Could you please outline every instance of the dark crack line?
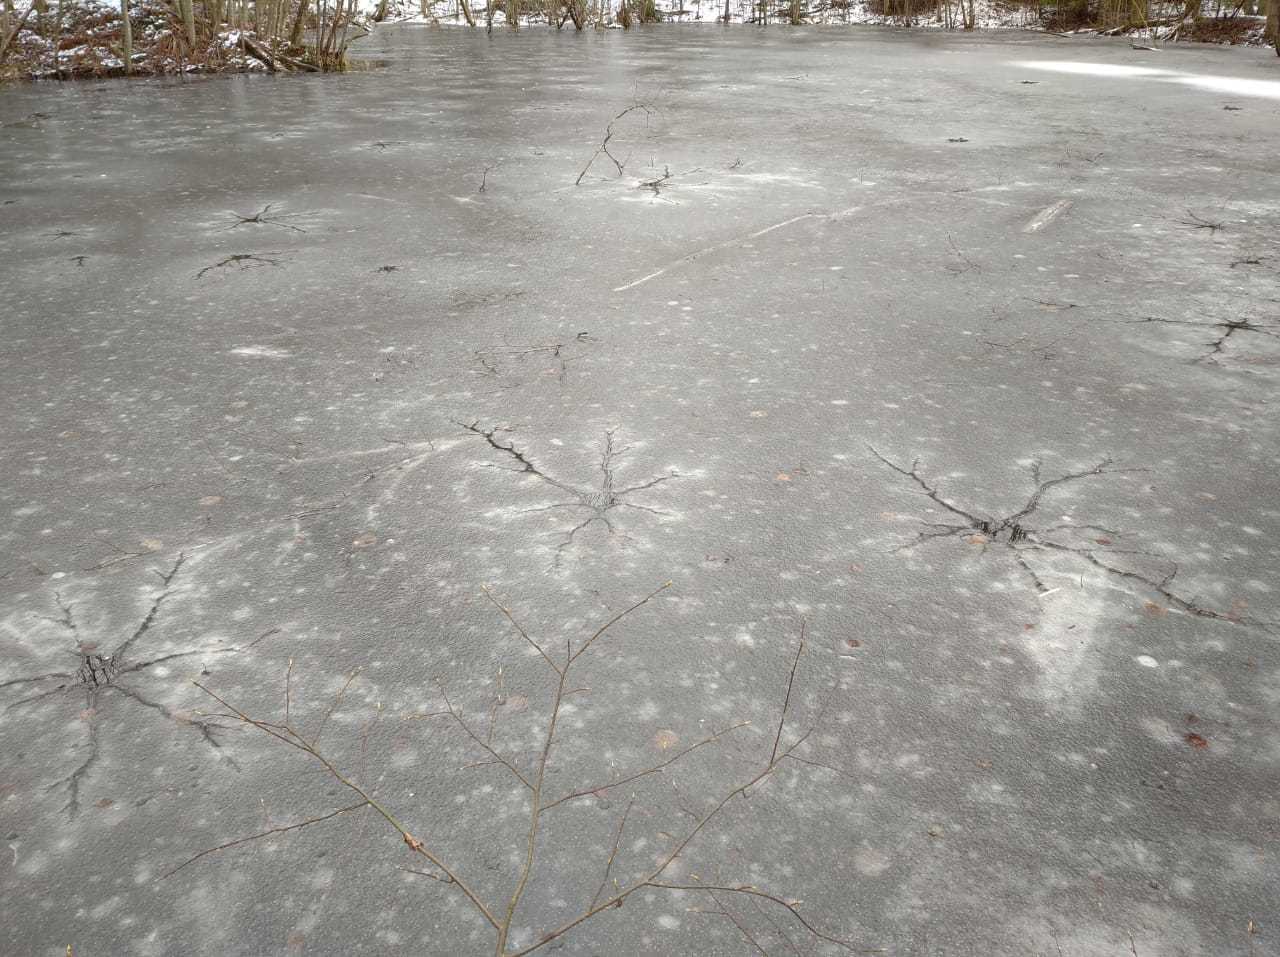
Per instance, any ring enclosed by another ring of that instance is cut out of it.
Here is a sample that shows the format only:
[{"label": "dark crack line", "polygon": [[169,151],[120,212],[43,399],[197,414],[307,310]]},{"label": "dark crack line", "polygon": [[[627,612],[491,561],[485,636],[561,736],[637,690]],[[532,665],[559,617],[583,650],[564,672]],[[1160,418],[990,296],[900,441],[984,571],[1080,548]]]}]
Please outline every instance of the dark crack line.
[{"label": "dark crack line", "polygon": [[[1020,509],[1002,518],[983,518],[964,509],[943,497],[939,491],[920,475],[918,458],[908,470],[890,460],[873,447],[868,448],[883,463],[903,476],[911,478],[935,503],[968,521],[967,527],[946,523],[921,523],[935,531],[919,532],[916,540],[898,548],[903,550],[935,538],[951,537],[967,531],[975,531],[990,541],[1010,545],[1027,540],[1029,535],[1036,530],[1022,523],[1038,511],[1045,495],[1059,486],[1107,474],[1146,471],[1138,468],[1111,468],[1112,460],[1107,457],[1089,469],[1067,473],[1052,479],[1043,479],[1040,461],[1033,462],[1030,469],[1035,488]],[[1093,526],[1055,526],[1056,529],[1094,527]],[[1005,541],[1001,542],[1000,535],[1005,535]]]},{"label": "dark crack line", "polygon": [[[26,684],[37,683],[55,678],[68,679],[74,678],[75,674],[67,672],[57,672],[55,673],[47,673],[42,675],[23,677],[0,682],[0,689]],[[9,706],[14,708],[19,702]]]},{"label": "dark crack line", "polygon": [[1225,333],[1216,340],[1206,343],[1209,351],[1197,358],[1193,362],[1217,361],[1215,357],[1224,353],[1227,340],[1236,332],[1240,331],[1251,332],[1273,338],[1280,339],[1280,331],[1258,325],[1249,320],[1230,320],[1211,324],[1214,327],[1226,329]]},{"label": "dark crack line", "polygon": [[65,787],[68,802],[61,809],[67,813],[69,819],[73,819],[78,815],[80,808],[80,785],[99,758],[100,749],[97,720],[96,693],[90,693],[88,705],[84,712],[84,718],[88,728],[87,739],[89,753],[85,760],[62,779],[46,787],[50,791]]},{"label": "dark crack line", "polygon": [[[6,706],[4,710],[6,714],[12,710],[59,694],[70,689],[80,687],[78,680],[73,683],[62,684],[50,690],[44,691],[32,696],[20,699]],[[6,685],[16,685],[22,683],[32,683],[55,677],[66,677],[70,683],[73,679],[79,679],[77,674],[52,674],[29,679],[19,679],[6,683]]]},{"label": "dark crack line", "polygon": [[1017,528],[1021,520],[1029,516],[1037,510],[1044,494],[1056,487],[1068,483],[1106,474],[1148,471],[1140,468],[1111,468],[1112,460],[1108,457],[1089,469],[1074,473],[1068,473],[1052,480],[1041,480],[1040,462],[1034,462],[1031,467],[1033,479],[1036,483],[1036,488],[1021,510],[1001,521],[997,530]]},{"label": "dark crack line", "polygon": [[927,483],[918,473],[919,459],[914,460],[910,469],[905,469],[892,462],[880,453],[874,447],[868,446],[873,455],[883,463],[900,474],[913,480],[927,495],[934,502],[945,509],[967,520],[972,528],[977,528],[984,523],[984,520],[942,498],[938,491]]},{"label": "dark crack line", "polygon": [[511,442],[505,445],[496,439],[497,427],[486,430],[473,423],[461,427],[486,439],[490,447],[514,459],[520,467],[500,469],[518,474],[530,474],[550,485],[573,496],[573,500],[521,509],[522,513],[546,512],[561,509],[587,509],[592,513],[567,532],[556,547],[555,567],[560,567],[565,552],[574,542],[578,533],[597,523],[603,524],[609,535],[629,543],[635,541],[632,537],[618,530],[607,514],[614,509],[622,507],[639,510],[663,517],[672,514],[656,508],[625,500],[626,495],[653,488],[680,476],[674,472],[619,490],[615,488],[615,462],[631,450],[631,446],[618,447],[615,443],[615,430],[606,430],[600,464],[600,485],[598,489],[584,490],[555,479],[539,468]]},{"label": "dark crack line", "polygon": [[1221,221],[1211,221],[1203,218],[1187,209],[1187,218],[1178,220],[1178,224],[1196,230],[1205,229],[1209,231],[1211,235],[1216,234],[1217,231],[1224,229],[1224,223]]},{"label": "dark crack line", "polygon": [[1276,623],[1254,619],[1239,615],[1222,613],[1206,607],[1191,599],[1185,598],[1172,591],[1170,587],[1178,572],[1177,564],[1164,578],[1158,580],[1140,573],[1115,567],[1099,559],[1092,549],[1082,548],[1043,539],[1033,538],[1032,542],[1035,546],[1070,553],[1082,558],[1094,566],[1112,575],[1143,584],[1164,598],[1171,604],[1183,611],[1194,616],[1237,624],[1245,624],[1264,627],[1270,629],[1276,627]]},{"label": "dark crack line", "polygon": [[235,221],[229,225],[226,229],[234,229],[244,225],[274,225],[304,234],[306,230],[269,215],[275,204],[269,204],[257,213],[246,217],[232,211],[231,215],[235,217]]},{"label": "dark crack line", "polygon": [[120,684],[111,684],[108,689],[119,693],[181,726],[190,727],[198,731],[205,742],[236,769],[241,770],[238,764],[230,755],[222,753],[222,746],[213,733],[214,729],[227,730],[222,725],[197,719],[185,718],[162,703],[150,700],[135,690]]},{"label": "dark crack line", "polygon": [[261,255],[255,254],[234,254],[212,265],[203,268],[196,273],[196,280],[202,279],[208,272],[228,267],[234,265],[241,271],[257,267],[268,266],[277,266],[281,265],[281,260],[269,258],[279,253],[268,252]]},{"label": "dark crack line", "polygon": [[1148,324],[1163,324],[1205,329],[1221,329],[1225,331],[1220,337],[1204,344],[1209,351],[1191,360],[1192,363],[1217,362],[1216,357],[1224,353],[1227,341],[1235,332],[1249,332],[1280,340],[1280,328],[1271,328],[1248,319],[1228,320],[1213,322],[1201,322],[1190,320],[1170,319],[1158,316],[1145,316],[1137,319],[1115,319],[1097,318],[1092,321],[1131,325]]},{"label": "dark crack line", "polygon": [[497,361],[499,356],[511,360],[523,360],[531,356],[545,356],[555,361],[557,369],[557,379],[560,384],[564,384],[568,371],[568,364],[582,357],[575,355],[567,355],[566,351],[576,343],[590,343],[595,341],[588,332],[579,332],[570,342],[555,342],[544,345],[535,345],[520,349],[496,350],[473,350],[473,356],[483,369],[482,375],[501,375],[501,370]]},{"label": "dark crack line", "polygon": [[1037,592],[1043,594],[1049,591],[1047,587],[1016,547],[1012,549],[1015,554],[1016,561],[1025,572],[1031,580]]},{"label": "dark crack line", "polygon": [[190,657],[240,653],[243,649],[236,647],[203,649],[171,653],[131,665],[126,668],[121,668],[116,672],[117,676],[122,676],[136,673],[172,660]]},{"label": "dark crack line", "polygon": [[60,625],[65,629],[71,632],[73,636],[76,634],[77,630],[73,615],[74,603],[68,604],[64,603],[60,591],[55,591],[54,595],[56,604],[62,613],[62,618],[50,618],[46,617],[46,619]]},{"label": "dark crack line", "polygon": [[124,656],[135,642],[142,638],[151,627],[159,613],[161,606],[171,593],[170,586],[185,562],[185,554],[181,552],[168,573],[158,573],[165,589],[154,599],[150,608],[140,624],[131,636],[122,643],[108,658],[113,669],[118,669],[124,661]]},{"label": "dark crack line", "polygon": [[982,535],[984,549],[991,544],[1001,545],[1014,553],[1017,562],[1041,595],[1050,591],[1022,553],[1031,549],[1051,550],[1075,555],[1110,575],[1144,585],[1182,611],[1203,618],[1264,627],[1270,629],[1278,626],[1274,623],[1216,611],[1175,593],[1171,587],[1179,571],[1177,564],[1155,553],[1129,549],[1107,549],[1108,554],[1136,555],[1168,562],[1171,567],[1168,573],[1160,579],[1114,566],[1098,558],[1095,549],[1063,543],[1042,536],[1054,531],[1098,531],[1118,537],[1120,533],[1102,526],[1087,524],[1057,525],[1043,531],[1023,525],[1022,521],[1037,511],[1045,494],[1061,485],[1106,474],[1149,471],[1142,468],[1111,468],[1111,458],[1104,459],[1092,468],[1046,480],[1041,477],[1039,461],[1032,464],[1031,470],[1036,486],[1023,508],[1000,520],[981,519],[944,499],[919,473],[917,459],[908,470],[894,463],[872,448],[872,453],[883,463],[898,473],[913,480],[936,503],[954,513],[970,519],[968,526],[933,523],[921,523],[937,531],[918,533],[916,539],[898,547],[894,551],[909,550],[929,540],[953,536],[972,531]]},{"label": "dark crack line", "polygon": [[457,423],[466,430],[484,438],[491,448],[510,457],[518,464],[519,468],[505,470],[534,476],[544,482],[562,490],[581,496],[579,491],[551,477],[540,470],[520,451],[512,443],[504,445],[494,437],[499,430],[496,426],[488,430],[480,429],[478,421],[470,424]]},{"label": "dark crack line", "polygon": [[[57,686],[9,703],[3,713],[70,692],[85,691],[87,703],[81,714],[89,726],[89,755],[69,774],[47,786],[47,790],[66,789],[68,800],[63,809],[73,819],[79,813],[81,784],[91,772],[101,753],[98,719],[100,694],[112,691],[180,725],[193,728],[211,748],[238,770],[238,762],[224,752],[215,732],[226,729],[214,722],[189,718],[117,680],[127,675],[141,675],[149,669],[174,660],[190,657],[242,653],[280,630],[271,628],[246,645],[177,651],[126,664],[126,655],[153,627],[165,602],[173,593],[175,583],[186,561],[185,553],[181,553],[170,568],[155,572],[162,586],[137,627],[108,657],[94,653],[95,643],[78,640],[73,655],[81,663],[77,672],[52,672],[0,681],[0,689],[57,680]],[[55,592],[55,601],[62,617],[42,616],[78,638],[83,634],[73,618],[74,603],[65,603],[60,592]]]}]

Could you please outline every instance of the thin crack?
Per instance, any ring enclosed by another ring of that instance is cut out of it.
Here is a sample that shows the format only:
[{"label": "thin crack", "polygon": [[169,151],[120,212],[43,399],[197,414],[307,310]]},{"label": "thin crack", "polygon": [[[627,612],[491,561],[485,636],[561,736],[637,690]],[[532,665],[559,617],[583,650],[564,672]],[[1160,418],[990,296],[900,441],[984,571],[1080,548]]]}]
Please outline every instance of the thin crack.
[{"label": "thin crack", "polygon": [[1216,339],[1204,343],[1207,351],[1191,360],[1192,363],[1217,362],[1217,356],[1222,355],[1225,351],[1227,341],[1237,332],[1249,332],[1280,340],[1280,327],[1273,327],[1262,324],[1251,319],[1231,319],[1208,322],[1165,318],[1160,316],[1143,316],[1138,318],[1128,319],[1114,319],[1098,318],[1093,321],[1121,324],[1164,324],[1206,329],[1217,329],[1226,330]]},{"label": "thin crack", "polygon": [[182,658],[239,653],[248,650],[279,630],[268,630],[244,646],[185,650],[166,653],[142,660],[128,661],[128,655],[154,627],[168,598],[173,594],[175,585],[186,561],[185,553],[181,553],[168,569],[155,571],[161,586],[138,625],[109,655],[97,653],[98,642],[84,639],[84,630],[74,617],[75,604],[64,600],[60,591],[53,597],[61,616],[42,616],[66,631],[75,642],[75,651],[71,653],[78,662],[78,670],[23,676],[0,682],[0,690],[57,681],[55,686],[9,703],[3,712],[82,690],[88,701],[80,716],[88,723],[89,755],[67,775],[47,787],[51,790],[64,789],[69,799],[63,809],[71,819],[79,813],[81,784],[90,774],[101,753],[98,720],[100,696],[114,690],[122,696],[179,724],[195,729],[208,746],[221,754],[238,771],[238,764],[224,753],[216,735],[221,726],[204,720],[189,718],[134,688],[120,683],[120,679],[130,675],[141,676],[151,668]]},{"label": "thin crack", "polygon": [[976,528],[983,524],[984,520],[941,497],[937,490],[928,484],[918,471],[919,459],[914,460],[910,469],[906,469],[892,462],[873,447],[868,447],[876,458],[889,467],[903,476],[911,478],[927,495],[931,500],[945,509],[967,520],[972,527]]},{"label": "thin crack", "polygon": [[73,819],[78,815],[80,808],[79,798],[81,781],[97,762],[100,752],[96,712],[96,695],[91,694],[89,703],[82,716],[88,727],[88,739],[89,755],[78,766],[62,779],[48,786],[45,790],[54,790],[65,787],[68,802],[61,809],[68,814],[69,819]]},{"label": "thin crack", "polygon": [[555,566],[560,567],[567,550],[575,543],[578,534],[598,523],[603,525],[609,535],[630,544],[634,539],[617,528],[608,513],[617,508],[629,508],[664,517],[671,515],[656,508],[627,500],[626,496],[656,487],[681,476],[674,471],[622,489],[615,488],[617,460],[631,450],[631,446],[618,446],[615,442],[615,429],[606,430],[599,467],[600,479],[598,488],[583,489],[558,480],[540,468],[512,442],[504,444],[497,438],[498,428],[483,429],[476,423],[461,426],[468,431],[485,439],[491,448],[512,459],[517,465],[511,468],[493,467],[518,474],[529,474],[543,482],[570,495],[572,499],[523,509],[522,513],[547,512],[562,509],[585,509],[591,513],[566,532],[555,548]]},{"label": "thin crack", "polygon": [[268,204],[261,210],[251,216],[245,216],[232,212],[231,215],[236,219],[226,229],[234,229],[244,225],[272,225],[302,233],[306,233],[306,230],[286,222],[279,218],[270,216],[270,212],[276,204]]},{"label": "thin crack", "polygon": [[[180,725],[193,728],[198,731],[205,742],[214,750],[221,753],[223,747],[213,734],[214,729],[224,729],[219,725],[198,719],[185,718],[165,705],[147,698],[135,690],[119,684],[112,684],[110,688],[143,706],[159,713],[164,717]],[[222,755],[234,767],[239,771],[239,765],[228,755]]]},{"label": "thin crack", "polygon": [[1224,228],[1224,222],[1207,220],[1188,210],[1186,210],[1187,218],[1178,220],[1179,224],[1195,230],[1205,229],[1209,231],[1211,235]]},{"label": "thin crack", "polygon": [[482,375],[501,375],[499,359],[522,361],[530,357],[544,356],[556,362],[556,378],[562,385],[567,377],[569,363],[577,360],[580,356],[566,354],[574,344],[595,342],[587,331],[576,333],[573,339],[567,342],[556,342],[519,349],[499,350],[473,350],[473,356],[483,369]]},{"label": "thin crack", "polygon": [[281,260],[269,258],[279,254],[267,252],[261,255],[255,254],[234,254],[212,265],[203,268],[197,272],[196,279],[202,279],[207,273],[232,266],[236,266],[241,271],[257,267],[268,266],[280,266]]},{"label": "thin crack", "polygon": [[117,668],[123,663],[124,657],[133,644],[144,636],[154,622],[163,603],[171,593],[170,586],[185,562],[185,554],[181,552],[168,573],[158,573],[165,588],[153,601],[146,615],[131,636],[115,649],[108,659],[112,667]]},{"label": "thin crack", "polygon": [[[1013,552],[1018,566],[1028,576],[1039,595],[1051,590],[1027,560],[1024,553],[1037,549],[1072,554],[1110,575],[1144,585],[1184,612],[1203,618],[1275,628],[1273,623],[1247,618],[1239,614],[1216,611],[1174,592],[1171,587],[1179,571],[1177,563],[1169,562],[1170,570],[1160,579],[1111,565],[1097,557],[1098,548],[1070,544],[1047,537],[1050,533],[1062,531],[1093,531],[1121,538],[1116,530],[1093,524],[1060,524],[1041,530],[1026,523],[1039,509],[1045,495],[1063,485],[1104,475],[1148,471],[1141,468],[1113,468],[1111,458],[1105,458],[1093,467],[1046,480],[1042,476],[1040,462],[1034,462],[1030,468],[1035,487],[1022,508],[1000,519],[984,519],[947,500],[920,474],[917,460],[907,469],[891,461],[872,447],[870,451],[883,463],[899,474],[910,478],[936,504],[969,520],[968,526],[936,523],[921,523],[934,531],[920,531],[914,540],[897,547],[895,551],[910,550],[930,540],[972,532],[985,549],[989,545],[1001,545]],[[1107,549],[1107,554],[1137,555],[1167,561],[1162,556],[1146,551],[1127,549]]]},{"label": "thin crack", "polygon": [[1036,546],[1073,554],[1111,575],[1143,584],[1161,596],[1174,606],[1193,616],[1232,623],[1274,627],[1274,623],[1267,622],[1232,613],[1223,613],[1201,605],[1195,600],[1185,598],[1172,591],[1170,587],[1179,571],[1175,563],[1170,572],[1158,580],[1146,575],[1111,565],[1098,558],[1092,549],[1070,546],[1062,543],[1036,538],[1031,541]]}]

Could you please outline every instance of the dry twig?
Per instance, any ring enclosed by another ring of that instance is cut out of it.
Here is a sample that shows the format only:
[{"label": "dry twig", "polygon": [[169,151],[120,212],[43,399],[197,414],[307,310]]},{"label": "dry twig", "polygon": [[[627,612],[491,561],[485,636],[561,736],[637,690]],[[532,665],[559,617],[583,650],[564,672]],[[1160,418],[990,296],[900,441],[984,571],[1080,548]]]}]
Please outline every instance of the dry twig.
[{"label": "dry twig", "polygon": [[[796,676],[805,647],[803,628],[791,665],[770,752],[761,764],[701,813],[688,811],[693,822],[656,863],[643,867],[638,875],[624,881],[618,877],[623,835],[636,800],[633,794],[619,819],[596,892],[577,915],[540,934],[534,943],[512,949],[508,947],[520,906],[534,879],[544,814],[586,795],[623,786],[660,772],[695,751],[748,724],[743,722],[714,733],[657,765],[591,788],[574,788],[557,798],[544,797],[566,697],[583,690],[570,683],[571,670],[618,624],[672,586],[669,581],[616,614],[578,644],[566,640],[562,655],[549,652],[486,588],[484,593],[555,677],[542,744],[532,768],[522,769],[517,761],[501,753],[491,737],[478,734],[441,688],[445,709],[409,717],[450,717],[490,759],[480,763],[502,765],[529,791],[527,824],[520,863],[509,896],[499,904],[487,900],[481,889],[444,860],[433,839],[422,840],[396,814],[319,749],[320,731],[310,741],[294,725],[290,675],[286,677],[286,717],[284,725],[250,716],[198,681],[192,682],[225,709],[223,716],[232,717],[306,756],[358,797],[360,801],[327,814],[230,841],[200,852],[166,873],[166,877],[209,855],[369,807],[389,825],[409,851],[432,863],[434,871],[406,870],[455,888],[493,929],[496,957],[519,957],[543,948],[605,911],[619,906],[641,889],[706,893],[714,899],[724,913],[755,948],[764,952],[749,931],[720,898],[732,895],[780,909],[816,940],[852,951],[851,944],[825,931],[799,910],[801,903],[750,884],[667,880],[666,875],[703,832],[711,828],[733,801],[767,780],[788,759],[825,768],[830,766],[801,758],[797,753],[811,737],[813,726],[798,734],[789,733],[788,722]],[[326,722],[350,684],[350,678],[326,713]]]}]

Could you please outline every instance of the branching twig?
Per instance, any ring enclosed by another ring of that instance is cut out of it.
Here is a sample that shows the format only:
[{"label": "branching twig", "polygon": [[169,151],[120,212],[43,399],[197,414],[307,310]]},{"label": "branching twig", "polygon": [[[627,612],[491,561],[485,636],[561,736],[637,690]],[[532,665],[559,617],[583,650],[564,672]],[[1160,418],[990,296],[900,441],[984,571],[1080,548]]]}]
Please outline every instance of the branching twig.
[{"label": "branching twig", "polygon": [[608,157],[617,169],[618,176],[624,172],[624,162],[617,159],[608,149],[611,140],[614,134],[614,124],[635,110],[643,110],[646,116],[651,115],[651,111],[647,104],[641,103],[635,103],[614,116],[608,123],[602,141],[575,181],[575,186],[579,185],[597,158],[602,154]]},{"label": "branching twig", "polygon": [[446,710],[411,717],[451,716],[474,742],[496,762],[506,767],[529,789],[528,822],[519,866],[509,898],[499,908],[484,902],[478,890],[467,883],[368,790],[348,776],[318,748],[319,733],[310,742],[292,726],[292,707],[283,725],[253,718],[198,681],[193,683],[225,709],[224,713],[314,760],[332,778],[356,794],[361,801],[333,813],[230,842],[201,852],[167,873],[166,877],[208,855],[274,834],[296,829],[368,806],[396,831],[404,845],[433,864],[435,871],[407,871],[456,887],[495,931],[495,955],[517,957],[539,950],[606,910],[617,907],[643,888],[737,895],[781,908],[816,940],[853,950],[849,943],[823,931],[799,910],[800,903],[747,884],[676,883],[664,877],[697,839],[715,823],[731,803],[770,777],[788,759],[821,767],[830,766],[798,756],[814,731],[813,726],[795,736],[786,731],[795,681],[805,646],[804,625],[788,676],[772,748],[765,761],[700,814],[689,812],[694,821],[660,858],[627,883],[616,879],[623,838],[636,799],[633,795],[619,819],[598,888],[581,913],[540,936],[536,942],[508,951],[508,944],[523,899],[532,882],[537,860],[543,813],[587,794],[615,788],[658,773],[695,751],[746,725],[745,721],[716,732],[657,765],[590,789],[577,789],[551,802],[543,799],[567,696],[580,689],[569,684],[572,668],[615,626],[671,586],[669,581],[607,619],[575,649],[572,640],[565,642],[562,661],[557,661],[490,592],[484,593],[526,642],[535,649],[556,674],[542,744],[534,769],[527,775],[500,754],[490,741],[476,733],[445,694]]},{"label": "branching twig", "polygon": [[272,836],[302,829],[313,824],[320,823],[350,812],[369,806],[368,802],[363,800],[324,815],[310,818],[287,826],[275,827],[253,835],[231,841],[199,852],[182,863],[161,875],[157,880],[167,879],[191,864],[209,855]]}]

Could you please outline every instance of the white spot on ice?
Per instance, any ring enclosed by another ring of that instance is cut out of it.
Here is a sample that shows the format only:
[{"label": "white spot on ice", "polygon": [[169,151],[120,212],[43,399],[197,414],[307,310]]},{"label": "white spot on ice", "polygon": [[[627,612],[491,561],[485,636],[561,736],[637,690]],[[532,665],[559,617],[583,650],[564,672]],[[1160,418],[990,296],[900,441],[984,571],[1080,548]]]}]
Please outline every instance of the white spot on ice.
[{"label": "white spot on ice", "polygon": [[657,921],[660,926],[668,930],[674,930],[680,928],[680,921],[673,916],[664,914],[658,917]]},{"label": "white spot on ice", "polygon": [[1135,657],[1135,661],[1142,666],[1149,668],[1156,668],[1159,666],[1159,662],[1153,657],[1146,655],[1140,655]]},{"label": "white spot on ice", "polygon": [[230,350],[231,354],[236,355],[277,359],[290,358],[290,353],[284,350],[277,349],[256,345],[237,347]]},{"label": "white spot on ice", "polygon": [[877,876],[889,868],[891,861],[888,854],[878,849],[867,848],[859,850],[855,855],[854,863],[858,872],[864,876],[872,877]]},{"label": "white spot on ice", "polygon": [[1280,99],[1280,81],[1247,79],[1236,77],[1191,74],[1162,69],[1114,64],[1106,64],[1070,61],[1019,61],[1015,65],[1032,69],[1082,75],[1117,78],[1154,79],[1158,81],[1189,86],[1214,92],[1253,96],[1271,99]]}]

